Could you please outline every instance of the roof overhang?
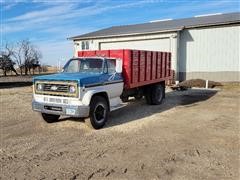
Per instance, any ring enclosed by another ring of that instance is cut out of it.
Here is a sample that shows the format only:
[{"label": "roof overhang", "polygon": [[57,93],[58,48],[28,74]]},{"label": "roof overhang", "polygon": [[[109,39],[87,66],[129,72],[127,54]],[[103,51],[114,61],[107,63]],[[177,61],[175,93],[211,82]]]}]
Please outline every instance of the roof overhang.
[{"label": "roof overhang", "polygon": [[178,32],[184,30],[182,29],[187,29],[198,28],[205,27],[218,26],[234,24],[240,24],[240,21],[227,21],[229,22],[216,23],[202,24],[190,26],[182,26],[178,28],[172,29],[168,29],[156,31],[146,32],[135,33],[121,34],[110,35],[96,36],[87,36],[83,37],[79,36],[78,38],[78,36],[67,38],[69,40],[74,40],[72,41],[81,40],[89,40],[96,39],[109,38],[126,37],[130,36],[147,35],[161,33]]},{"label": "roof overhang", "polygon": [[158,31],[147,32],[135,33],[124,34],[114,35],[97,36],[81,37],[71,37],[66,39],[70,40],[74,40],[72,41],[79,40],[85,40],[96,39],[109,38],[122,37],[131,36],[146,35],[161,33],[165,33],[174,32],[182,31],[185,27],[183,25],[182,27],[175,29],[164,30]]}]

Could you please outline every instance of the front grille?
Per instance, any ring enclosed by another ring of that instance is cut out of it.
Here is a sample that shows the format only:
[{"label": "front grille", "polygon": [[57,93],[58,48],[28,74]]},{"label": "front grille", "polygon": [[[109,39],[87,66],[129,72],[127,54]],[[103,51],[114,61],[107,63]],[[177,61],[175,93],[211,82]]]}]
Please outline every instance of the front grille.
[{"label": "front grille", "polygon": [[[78,97],[78,89],[77,82],[72,82],[66,81],[68,82],[62,81],[39,81],[35,82],[35,92],[36,94],[40,94],[56,96],[74,97]],[[76,92],[74,93],[70,93],[69,90],[70,86],[75,86]],[[42,86],[42,90],[38,90],[37,86],[39,85],[37,84],[41,84]]]},{"label": "front grille", "polygon": [[[67,92],[65,93],[69,92],[69,85],[61,84],[43,84],[43,90],[45,91],[60,92]],[[52,87],[56,87],[56,90],[52,89]]]}]

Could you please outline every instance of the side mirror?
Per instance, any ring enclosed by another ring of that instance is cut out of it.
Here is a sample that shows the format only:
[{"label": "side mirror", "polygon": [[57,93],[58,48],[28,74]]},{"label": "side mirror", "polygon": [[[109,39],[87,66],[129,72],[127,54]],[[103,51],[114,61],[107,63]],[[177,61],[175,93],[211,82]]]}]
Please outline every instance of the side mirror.
[{"label": "side mirror", "polygon": [[116,70],[115,68],[116,72],[117,73],[122,73],[122,60],[120,59],[116,59]]}]

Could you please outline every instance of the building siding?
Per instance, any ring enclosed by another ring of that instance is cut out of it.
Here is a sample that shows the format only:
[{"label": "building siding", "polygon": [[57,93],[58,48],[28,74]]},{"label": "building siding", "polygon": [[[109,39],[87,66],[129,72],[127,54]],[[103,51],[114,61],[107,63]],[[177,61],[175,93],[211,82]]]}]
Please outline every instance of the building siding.
[{"label": "building siding", "polygon": [[179,71],[179,76],[180,80],[190,79],[195,78],[200,78],[219,81],[239,81],[240,75],[239,73],[240,69],[240,58],[239,54],[240,50],[239,47],[240,37],[240,26],[239,25],[235,26],[222,26],[222,27],[190,29],[185,30],[180,33],[179,50],[179,59],[178,63]]},{"label": "building siding", "polygon": [[239,82],[240,80],[240,75],[239,71],[219,71],[215,72],[183,72],[179,72],[179,78],[182,82],[182,80],[191,79],[202,79],[215,81],[222,82]]}]

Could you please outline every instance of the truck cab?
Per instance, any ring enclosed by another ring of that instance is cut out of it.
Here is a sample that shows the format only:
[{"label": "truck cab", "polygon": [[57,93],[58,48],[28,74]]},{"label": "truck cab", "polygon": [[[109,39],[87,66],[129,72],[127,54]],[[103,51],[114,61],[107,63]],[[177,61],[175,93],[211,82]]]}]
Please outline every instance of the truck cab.
[{"label": "truck cab", "polygon": [[107,120],[108,113],[120,104],[122,103],[120,97],[123,91],[123,86],[124,86],[122,74],[122,60],[120,59],[97,57],[81,57],[79,58],[74,58],[69,60],[64,67],[61,73],[50,75],[40,76],[33,78],[33,96],[32,107],[34,111],[40,112],[44,120],[49,123],[57,121],[62,114],[62,116],[81,117],[90,117],[88,122],[93,128],[98,129],[103,127]]}]

